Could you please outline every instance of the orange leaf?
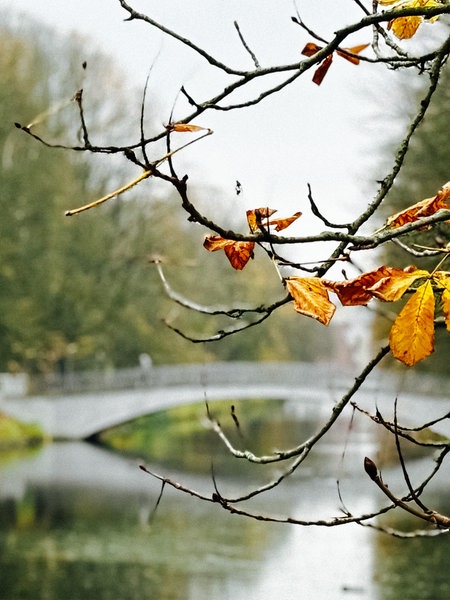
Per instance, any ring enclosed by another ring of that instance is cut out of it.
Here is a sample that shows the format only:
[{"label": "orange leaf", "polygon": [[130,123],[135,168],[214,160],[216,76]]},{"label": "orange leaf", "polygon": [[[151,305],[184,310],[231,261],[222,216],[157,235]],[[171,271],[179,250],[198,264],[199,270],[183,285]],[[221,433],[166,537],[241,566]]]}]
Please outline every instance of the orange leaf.
[{"label": "orange leaf", "polygon": [[404,272],[400,270],[385,266],[382,266],[376,270],[365,273],[353,279],[340,282],[336,282],[323,280],[326,287],[336,293],[342,305],[347,306],[365,305],[372,299],[373,295],[369,290],[376,283],[382,279],[389,276],[395,271]]},{"label": "orange leaf", "polygon": [[321,62],[319,66],[314,73],[312,81],[317,85],[321,84],[332,63],[333,56],[334,55],[330,54]]},{"label": "orange leaf", "polygon": [[434,348],[434,313],[435,303],[432,285],[430,279],[422,284],[408,301],[396,319],[391,329],[389,341],[392,353],[399,360],[408,366],[412,366],[432,353]]},{"label": "orange leaf", "polygon": [[336,309],[335,305],[329,300],[328,292],[326,287],[320,279],[316,278],[289,277],[285,280],[287,289],[294,301],[294,309],[301,314],[314,318],[324,325],[328,325],[332,318]]},{"label": "orange leaf", "polygon": [[206,236],[203,245],[206,250],[212,252],[223,249],[227,245],[231,242],[232,244],[232,240],[228,240],[220,236]]},{"label": "orange leaf", "polygon": [[424,217],[434,215],[439,209],[450,209],[450,207],[446,201],[450,199],[450,182],[447,182],[438,193],[435,197],[425,199],[389,217],[386,222],[386,226],[392,228],[396,228],[410,222],[414,222]]},{"label": "orange leaf", "polygon": [[[313,76],[313,82],[319,85],[321,84],[332,63],[333,58],[333,54],[330,54],[320,63]],[[357,54],[367,47],[369,44],[365,44],[346,49],[336,50],[337,54],[354,64],[359,64],[360,60],[355,56],[351,55]],[[323,48],[312,42],[308,42],[302,50],[302,54],[311,57],[313,56]]]},{"label": "orange leaf", "polygon": [[242,270],[250,259],[253,258],[254,242],[228,240],[220,236],[207,236],[204,241],[203,245],[205,249],[212,252],[223,249],[231,265],[237,270]]},{"label": "orange leaf", "polygon": [[275,226],[275,231],[280,231],[288,227],[289,226],[299,218],[302,214],[300,211],[295,213],[290,217],[282,219],[275,219],[268,222],[268,225],[273,226]]},{"label": "orange leaf", "polygon": [[198,125],[182,123],[183,122],[176,122],[178,123],[174,123],[169,126],[172,131],[179,132],[192,132],[204,130],[207,128],[199,126]]},{"label": "orange leaf", "polygon": [[413,268],[413,270],[407,269],[408,270],[393,269],[389,276],[383,278],[369,288],[370,293],[377,297],[377,298],[387,302],[394,302],[400,299],[412,284],[418,279],[431,276],[429,272],[425,270],[421,270]]},{"label": "orange leaf", "polygon": [[255,244],[254,242],[242,241],[235,241],[227,245],[224,249],[225,253],[231,264],[236,270],[242,270],[250,259],[254,256],[253,252]]},{"label": "orange leaf", "polygon": [[271,209],[267,207],[259,208],[246,211],[247,219],[251,232],[254,233],[258,228],[259,230],[261,223],[264,227],[263,219],[267,220],[270,216],[276,212],[276,209]]},{"label": "orange leaf", "polygon": [[359,64],[360,60],[357,56],[350,56],[358,54],[363,50],[369,46],[369,44],[363,44],[354,47],[342,49],[342,50],[337,49],[336,51],[338,55],[347,60],[353,64]]},{"label": "orange leaf", "polygon": [[310,42],[306,44],[301,53],[306,56],[308,57],[312,57],[313,56],[323,48],[312,42]]}]

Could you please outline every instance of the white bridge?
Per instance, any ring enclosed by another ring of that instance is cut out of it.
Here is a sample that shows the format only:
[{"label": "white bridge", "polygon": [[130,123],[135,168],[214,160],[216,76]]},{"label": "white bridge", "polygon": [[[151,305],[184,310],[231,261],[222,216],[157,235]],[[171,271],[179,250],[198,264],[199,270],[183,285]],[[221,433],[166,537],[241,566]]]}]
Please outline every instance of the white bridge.
[{"label": "white bridge", "polygon": [[[76,373],[44,380],[35,379],[30,382],[32,395],[17,397],[0,396],[0,410],[24,421],[38,423],[47,434],[56,439],[85,439],[109,427],[132,420],[140,416],[166,410],[179,405],[220,399],[227,400],[250,398],[285,399],[295,402],[304,415],[309,413],[316,418],[326,418],[333,406],[352,385],[358,372],[343,369],[336,365],[319,363],[228,362],[224,363],[190,364],[100,372]],[[377,370],[367,378],[354,399],[374,412],[376,405],[388,419],[392,418],[392,409],[395,396],[399,394],[399,419],[402,424],[413,426],[445,415],[450,409],[450,380],[442,378],[417,377],[413,371],[408,371],[401,384],[392,372]],[[450,418],[435,426],[436,430],[450,437]]]}]

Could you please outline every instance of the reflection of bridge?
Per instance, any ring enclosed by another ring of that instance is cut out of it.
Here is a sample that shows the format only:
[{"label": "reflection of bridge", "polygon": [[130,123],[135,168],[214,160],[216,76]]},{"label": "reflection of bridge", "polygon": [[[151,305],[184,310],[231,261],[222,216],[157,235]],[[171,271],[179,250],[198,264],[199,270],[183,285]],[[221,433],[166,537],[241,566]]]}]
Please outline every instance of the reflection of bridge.
[{"label": "reflection of bridge", "polygon": [[[54,437],[73,439],[85,438],[108,427],[131,420],[136,417],[203,400],[253,398],[257,397],[295,400],[304,412],[311,410],[317,416],[329,412],[333,404],[352,383],[355,374],[336,365],[305,363],[281,363],[230,362],[165,366],[109,372],[72,374],[48,381],[33,381],[35,395],[21,398],[0,398],[0,409],[20,419],[39,423],[46,433]],[[409,397],[405,418],[413,414],[418,422],[431,420],[429,396],[436,396],[436,417],[445,413],[443,400],[449,397],[449,380],[418,378],[413,376],[401,383],[402,397]],[[357,399],[369,399],[373,410],[375,400],[380,403],[383,398],[391,410],[394,393],[400,388],[393,375],[384,372],[382,378],[379,371],[368,378]]]}]

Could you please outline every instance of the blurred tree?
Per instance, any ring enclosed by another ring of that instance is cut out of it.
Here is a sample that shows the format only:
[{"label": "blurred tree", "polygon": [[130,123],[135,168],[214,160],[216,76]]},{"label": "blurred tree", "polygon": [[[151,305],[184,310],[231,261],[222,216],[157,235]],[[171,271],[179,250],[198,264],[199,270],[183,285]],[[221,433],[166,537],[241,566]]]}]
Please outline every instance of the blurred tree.
[{"label": "blurred tree", "polygon": [[[85,42],[60,40],[54,34],[30,26],[26,38],[4,25],[0,42],[0,66],[3,82],[0,92],[0,174],[2,183],[0,233],[0,370],[22,369],[37,372],[71,369],[135,366],[142,351],[149,353],[155,362],[164,363],[216,359],[310,359],[331,356],[330,343],[317,335],[317,324],[305,320],[301,334],[293,335],[291,323],[295,316],[288,313],[266,325],[262,336],[251,330],[215,346],[193,345],[168,329],[161,321],[165,318],[172,322],[183,319],[186,310],[167,299],[156,271],[149,263],[149,257],[162,254],[168,278],[175,289],[183,290],[193,278],[197,282],[195,301],[210,304],[211,290],[219,285],[226,286],[230,303],[267,302],[267,294],[279,295],[279,280],[274,269],[254,269],[251,289],[229,269],[225,258],[217,256],[213,262],[202,247],[203,231],[192,232],[173,209],[175,197],[163,197],[154,183],[149,183],[152,200],[138,201],[130,194],[99,209],[94,215],[65,218],[64,211],[92,197],[99,197],[130,177],[124,168],[116,169],[114,163],[106,168],[100,157],[92,161],[61,149],[49,154],[41,144],[31,143],[14,127],[13,122],[27,123],[33,118],[33,132],[42,131],[61,142],[80,135],[78,106],[73,97],[82,82],[85,117],[90,124],[89,135],[101,138],[106,133],[117,140],[139,124],[125,120],[124,84],[104,56],[93,55]],[[207,335],[220,324],[220,318],[207,319],[189,310],[190,327]],[[111,88],[111,82],[115,83],[116,94],[110,106],[100,90]],[[81,61],[86,53],[90,56],[85,78]],[[134,101],[127,90],[127,105]],[[135,103],[139,108],[140,99],[135,92]],[[188,245],[177,242],[187,239]]]}]

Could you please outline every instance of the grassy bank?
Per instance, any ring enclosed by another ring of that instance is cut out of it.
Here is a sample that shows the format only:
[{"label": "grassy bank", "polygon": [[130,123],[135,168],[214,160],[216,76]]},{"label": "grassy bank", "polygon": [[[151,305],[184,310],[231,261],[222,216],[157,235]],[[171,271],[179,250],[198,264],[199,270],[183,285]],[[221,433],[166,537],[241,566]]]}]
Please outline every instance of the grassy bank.
[{"label": "grassy bank", "polygon": [[38,425],[23,423],[0,412],[0,452],[33,447],[42,444],[45,440],[44,434]]}]

